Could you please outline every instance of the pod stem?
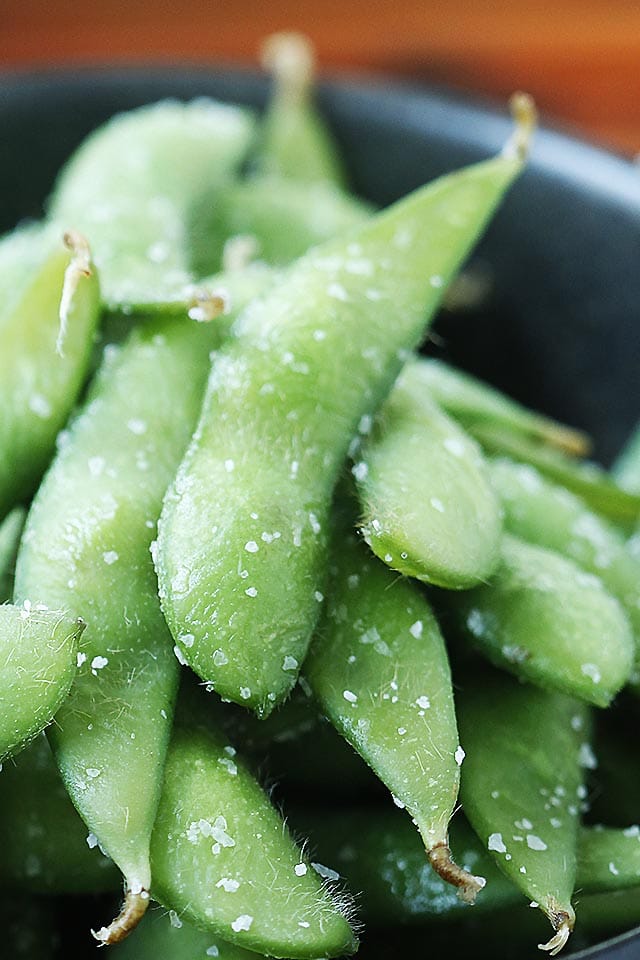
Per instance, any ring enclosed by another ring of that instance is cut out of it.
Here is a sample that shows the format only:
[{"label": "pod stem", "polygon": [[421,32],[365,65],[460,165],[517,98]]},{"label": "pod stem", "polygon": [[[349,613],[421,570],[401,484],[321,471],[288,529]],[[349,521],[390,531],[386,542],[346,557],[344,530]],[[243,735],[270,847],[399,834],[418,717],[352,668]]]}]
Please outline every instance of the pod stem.
[{"label": "pod stem", "polygon": [[512,116],[515,124],[513,132],[503,147],[502,156],[506,158],[518,160],[522,162],[526,160],[529,152],[531,141],[537,125],[537,112],[533,98],[529,94],[521,92],[515,92],[511,97],[509,102]]},{"label": "pod stem", "polygon": [[549,908],[545,911],[555,932],[554,936],[545,944],[538,944],[539,949],[547,952],[552,956],[556,956],[565,946],[574,927],[575,921],[575,915],[572,909],[567,910],[561,907],[554,898],[550,898]]},{"label": "pod stem", "polygon": [[315,58],[313,48],[308,38],[302,34],[294,32],[280,32],[268,36],[261,47],[260,58],[262,66],[272,74],[276,87],[274,99],[296,103],[303,102],[307,97],[314,81],[315,71]]},{"label": "pod stem", "polygon": [[230,307],[228,297],[223,293],[216,293],[203,289],[191,289],[190,296],[187,306],[187,310],[189,318],[197,322],[208,323],[215,319],[219,316],[229,312]]},{"label": "pod stem", "polygon": [[546,442],[569,455],[576,458],[584,458],[591,452],[591,441],[587,434],[579,430],[551,421],[543,425],[543,435]]},{"label": "pod stem", "polygon": [[59,307],[59,328],[56,343],[56,352],[60,357],[64,357],[64,342],[66,338],[68,321],[73,299],[81,279],[91,276],[91,253],[88,241],[84,235],[76,231],[71,230],[66,232],[63,237],[64,244],[71,251],[72,256],[64,274],[63,285]]},{"label": "pod stem", "polygon": [[127,887],[125,894],[125,899],[119,914],[107,927],[103,927],[96,931],[92,930],[91,932],[95,939],[99,941],[101,945],[108,945],[120,942],[126,938],[136,927],[144,915],[149,905],[149,891],[142,889],[135,891]]},{"label": "pod stem", "polygon": [[428,858],[432,867],[439,876],[448,883],[456,887],[460,899],[467,903],[473,904],[479,891],[487,884],[485,878],[473,875],[459,866],[453,861],[450,848],[446,843],[439,843],[428,851]]}]

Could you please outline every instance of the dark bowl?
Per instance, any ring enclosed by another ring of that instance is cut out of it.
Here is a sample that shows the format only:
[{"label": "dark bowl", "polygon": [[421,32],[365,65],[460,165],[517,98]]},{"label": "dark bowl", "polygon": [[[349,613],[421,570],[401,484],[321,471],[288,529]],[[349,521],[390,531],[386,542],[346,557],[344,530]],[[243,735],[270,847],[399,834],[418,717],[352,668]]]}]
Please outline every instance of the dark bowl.
[{"label": "dark bowl", "polygon": [[[544,128],[536,137],[528,169],[511,192],[475,256],[490,266],[494,280],[488,306],[439,320],[437,350],[496,383],[526,403],[587,430],[594,437],[596,457],[606,463],[612,459],[640,417],[640,235],[640,171],[625,160]],[[263,77],[233,69],[215,70],[191,67],[171,69],[154,67],[15,74],[0,76],[0,179],[2,194],[0,229],[8,229],[25,216],[38,215],[60,165],[86,133],[115,112],[168,96],[187,99],[202,94],[253,105],[263,105],[268,90]],[[512,129],[507,113],[449,95],[378,80],[323,84],[319,98],[346,156],[354,189],[378,204],[386,204],[434,176],[496,152]],[[640,930],[570,957],[608,960],[639,960]]]}]

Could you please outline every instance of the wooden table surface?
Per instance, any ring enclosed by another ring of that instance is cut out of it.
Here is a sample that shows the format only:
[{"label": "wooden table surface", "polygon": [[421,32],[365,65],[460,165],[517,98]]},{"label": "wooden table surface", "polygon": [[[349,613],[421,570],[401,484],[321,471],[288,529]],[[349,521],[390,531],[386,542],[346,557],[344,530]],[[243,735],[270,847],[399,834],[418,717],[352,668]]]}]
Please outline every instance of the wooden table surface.
[{"label": "wooden table surface", "polygon": [[363,68],[489,93],[503,98],[516,88],[533,93],[544,117],[631,155],[640,151],[640,0],[514,0],[510,3],[487,0],[319,0],[315,4],[288,0],[214,0],[87,0],[0,0],[0,68],[121,62],[237,60],[254,64],[260,39],[276,29],[303,29],[315,42],[322,67],[334,73],[343,68]]}]

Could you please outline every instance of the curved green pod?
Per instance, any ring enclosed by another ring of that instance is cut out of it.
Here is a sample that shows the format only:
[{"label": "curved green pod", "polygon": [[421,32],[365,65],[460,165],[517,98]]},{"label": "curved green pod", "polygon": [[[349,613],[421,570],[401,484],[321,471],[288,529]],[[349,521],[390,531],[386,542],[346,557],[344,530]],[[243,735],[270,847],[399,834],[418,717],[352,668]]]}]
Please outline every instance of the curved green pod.
[{"label": "curved green pod", "polygon": [[18,506],[9,512],[0,524],[0,603],[10,600],[13,592],[13,580],[15,564],[19,541],[23,528],[26,516],[26,511],[24,507]]},{"label": "curved green pod", "polygon": [[506,534],[503,538],[501,562],[489,584],[464,592],[446,594],[447,603],[461,629],[479,651],[496,665],[540,686],[564,692],[600,707],[606,707],[630,678],[634,659],[634,643],[630,624],[618,600],[606,591],[600,579],[582,570],[566,557]]},{"label": "curved green pod", "polygon": [[502,514],[498,499],[489,481],[487,466],[479,447],[454,420],[442,412],[430,398],[421,363],[417,361],[407,364],[355,456],[354,474],[362,511],[361,527],[367,543],[379,558],[397,572],[450,589],[465,589],[486,581],[498,563],[502,529]]},{"label": "curved green pod", "polygon": [[640,644],[640,560],[630,553],[621,532],[603,517],[590,510],[584,501],[567,489],[547,479],[531,465],[518,463],[502,458],[490,463],[491,481],[499,496],[505,513],[505,527],[513,534],[529,542],[562,553],[574,561],[582,568],[598,576],[608,591],[619,599],[628,616],[634,632],[637,648]]},{"label": "curved green pod", "polygon": [[575,456],[581,456],[588,452],[590,445],[588,437],[581,431],[558,422],[525,407],[492,386],[466,372],[434,358],[419,358],[421,375],[433,400],[467,429],[473,431],[473,427],[494,426],[559,449]]},{"label": "curved green pod", "polygon": [[110,311],[134,309],[144,315],[191,288],[194,280],[193,264],[196,260],[204,274],[220,268],[220,264],[206,261],[209,221],[219,192],[242,162],[253,135],[254,119],[248,110],[202,98],[186,103],[168,100],[119,114],[91,134],[68,161],[57,181],[49,206],[49,215],[85,233],[90,241],[101,278],[103,300]]},{"label": "curved green pod", "polygon": [[[173,475],[196,422],[210,362],[209,353],[219,345],[232,315],[209,326],[162,318],[137,327],[121,347],[110,346],[81,413],[77,416],[31,508],[17,564],[16,595],[35,604],[42,601],[67,610],[83,612],[88,624],[78,660],[79,671],[69,699],[57,716],[49,735],[64,782],[81,816],[126,877],[129,900],[144,908],[150,883],[149,841],[158,800],[178,678],[178,663],[159,603],[151,552],[164,491]],[[257,292],[250,275],[224,278],[234,307]],[[135,919],[127,905],[123,924],[97,931],[100,940],[125,935],[125,925]]]},{"label": "curved green pod", "polygon": [[113,948],[116,960],[166,960],[207,960],[213,956],[217,960],[259,960],[260,955],[224,940],[185,921],[174,911],[152,906],[145,917],[133,933],[122,943]]},{"label": "curved green pod", "polygon": [[21,749],[48,724],[67,697],[76,673],[76,655],[79,639],[85,627],[84,622],[64,613],[50,609],[42,603],[32,603],[28,600],[22,605],[0,604],[0,761]]},{"label": "curved green pod", "polygon": [[152,838],[153,897],[184,920],[247,949],[277,957],[298,958],[334,957],[353,952],[358,944],[347,921],[336,906],[304,852],[297,847],[264,791],[247,771],[232,746],[211,729],[176,726],[167,760],[164,786]]},{"label": "curved green pod", "polygon": [[437,622],[424,596],[410,581],[399,579],[370,553],[365,544],[350,532],[345,517],[336,511],[326,606],[302,672],[320,708],[390,790],[397,805],[407,809],[422,837],[430,864],[444,879],[459,888],[462,897],[472,902],[485,880],[466,873],[452,862],[448,842],[448,825],[456,804],[464,751],[460,745],[454,709],[452,683],[446,650]]},{"label": "curved green pod", "polygon": [[559,449],[554,449],[509,429],[492,424],[479,423],[467,426],[469,430],[489,454],[508,457],[513,460],[530,464],[552,480],[577,494],[595,511],[614,522],[633,523],[640,515],[640,493],[629,492],[618,485],[606,471],[593,462],[577,461]]},{"label": "curved green pod", "polygon": [[[425,187],[339,239],[317,247],[296,262],[270,294],[248,308],[234,327],[234,336],[213,365],[199,425],[165,501],[160,524],[157,567],[164,615],[189,666],[222,695],[266,715],[290,693],[317,621],[327,564],[327,531],[332,493],[350,444],[363,416],[370,416],[391,387],[407,351],[419,342],[448,282],[523,164],[517,150],[446,177]],[[204,540],[199,535],[203,527],[211,534]]]},{"label": "curved green pod", "polygon": [[465,815],[502,870],[529,899],[535,901],[548,917],[556,934],[543,948],[555,955],[566,943],[576,920],[571,902],[575,881],[580,797],[584,796],[579,754],[587,733],[586,707],[565,696],[518,683],[506,676],[479,677],[472,682],[468,677],[457,696],[458,722],[467,754],[462,774],[461,795]]},{"label": "curved green pod", "polygon": [[300,33],[283,32],[270,35],[263,44],[261,54],[262,64],[273,76],[273,91],[259,127],[253,168],[258,173],[308,184],[327,182],[341,188],[346,186],[343,164],[334,140],[325,123],[313,104],[313,90],[315,78],[315,56],[310,41]]},{"label": "curved green pod", "polygon": [[0,312],[0,335],[3,341],[0,356],[0,516],[4,516],[16,503],[28,501],[54,452],[56,436],[65,423],[81,389],[89,366],[99,309],[98,281],[84,239],[76,235],[67,235],[65,244],[63,229],[56,224],[19,230],[5,237],[0,245],[0,290],[8,290]]},{"label": "curved green pod", "polygon": [[54,895],[95,893],[105,891],[119,891],[119,872],[112,862],[101,853],[95,836],[90,834],[71,803],[62,781],[46,737],[38,737],[10,762],[5,762],[0,776],[0,845],[3,852],[0,861],[0,885],[5,891],[17,889]]}]

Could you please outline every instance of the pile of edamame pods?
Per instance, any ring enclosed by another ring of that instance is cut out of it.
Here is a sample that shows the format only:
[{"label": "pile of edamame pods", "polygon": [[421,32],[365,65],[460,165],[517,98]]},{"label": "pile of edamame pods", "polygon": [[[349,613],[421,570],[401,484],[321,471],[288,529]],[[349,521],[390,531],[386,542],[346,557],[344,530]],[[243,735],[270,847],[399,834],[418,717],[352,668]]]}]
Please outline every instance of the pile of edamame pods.
[{"label": "pile of edamame pods", "polygon": [[530,410],[467,374],[417,352],[439,307],[455,286],[468,255],[524,164],[535,117],[526,95],[513,97],[514,133],[499,155],[438,179],[381,212],[349,193],[338,148],[313,105],[313,55],[304,37],[285,33],[268,39],[263,55],[275,81],[265,114],[206,100],[162,102],[115,117],[81,144],[59,175],[43,221],[21,225],[0,240],[3,348],[0,358],[0,705],[0,863],[5,933],[12,957],[61,957],[70,929],[85,928],[123,960],[330,958],[359,953],[365,958],[455,949],[506,959],[561,951],[571,934],[582,945],[640,922],[640,789],[628,777],[618,727],[621,710],[636,716],[640,684],[640,441],[632,440],[611,474],[587,460],[588,437]]}]

